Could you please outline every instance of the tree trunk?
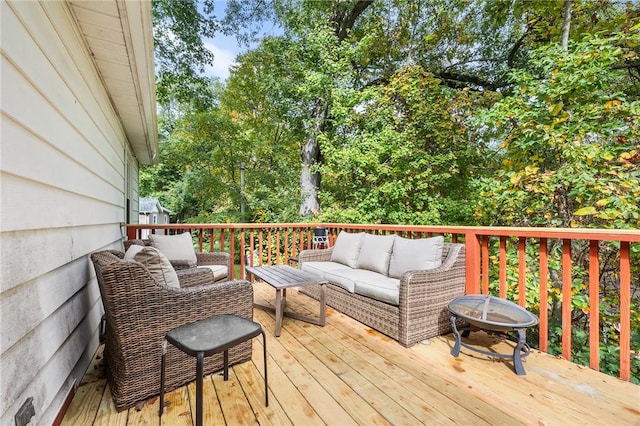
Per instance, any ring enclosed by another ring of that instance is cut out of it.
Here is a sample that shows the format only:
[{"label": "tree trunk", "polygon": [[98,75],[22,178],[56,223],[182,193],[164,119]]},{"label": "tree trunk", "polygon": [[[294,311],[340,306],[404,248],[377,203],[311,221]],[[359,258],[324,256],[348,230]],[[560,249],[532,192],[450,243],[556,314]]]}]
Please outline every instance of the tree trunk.
[{"label": "tree trunk", "polygon": [[[320,172],[313,171],[313,167],[322,163],[322,157],[317,137],[325,128],[329,114],[329,106],[326,100],[317,99],[312,116],[313,123],[308,130],[309,132],[301,151],[302,166],[300,182],[301,192],[301,203],[299,213],[302,217],[314,215],[320,210],[320,204],[318,198],[321,180]],[[374,0],[362,0],[356,2],[349,8],[344,9],[344,5],[337,3],[334,15],[329,19],[339,41],[344,40],[360,15],[372,4]]]},{"label": "tree trunk", "polygon": [[309,127],[309,132],[301,151],[302,168],[300,181],[301,193],[301,203],[299,213],[302,217],[315,215],[318,211],[320,206],[318,197],[318,193],[320,186],[321,176],[319,172],[311,170],[317,165],[321,163],[321,155],[317,135],[323,130],[325,121],[327,117],[328,107],[323,101],[318,100],[313,112],[313,125]]},{"label": "tree trunk", "polygon": [[562,31],[562,39],[561,44],[564,51],[568,51],[568,44],[570,29],[571,18],[572,0],[564,0],[564,17]]}]

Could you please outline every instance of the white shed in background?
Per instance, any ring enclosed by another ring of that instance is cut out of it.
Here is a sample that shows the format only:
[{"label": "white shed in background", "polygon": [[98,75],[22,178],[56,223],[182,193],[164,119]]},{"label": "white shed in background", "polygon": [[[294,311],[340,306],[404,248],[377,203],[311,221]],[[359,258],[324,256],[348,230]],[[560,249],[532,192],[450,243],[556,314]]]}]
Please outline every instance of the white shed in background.
[{"label": "white shed in background", "polygon": [[[170,210],[162,206],[157,198],[147,197],[140,198],[139,209],[139,224],[166,224],[170,223]],[[142,238],[147,238],[150,230],[142,230]],[[157,230],[156,233],[160,234],[164,234],[164,230]]]}]

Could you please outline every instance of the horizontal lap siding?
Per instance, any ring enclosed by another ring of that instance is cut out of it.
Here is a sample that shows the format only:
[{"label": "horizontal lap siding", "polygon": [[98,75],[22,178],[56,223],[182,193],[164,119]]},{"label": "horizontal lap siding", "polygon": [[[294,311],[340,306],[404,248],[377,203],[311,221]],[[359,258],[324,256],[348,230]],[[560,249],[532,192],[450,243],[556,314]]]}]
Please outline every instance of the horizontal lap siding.
[{"label": "horizontal lap siding", "polygon": [[13,417],[24,400],[33,396],[36,415],[31,424],[50,424],[57,414],[70,388],[85,370],[97,345],[97,336],[102,309],[94,272],[86,256],[93,251],[110,247],[120,247],[120,224],[125,217],[125,158],[132,160],[130,191],[137,193],[137,165],[130,154],[123,130],[64,2],[5,2],[1,3],[2,29],[2,81],[1,166],[0,243],[2,268],[0,272],[0,322],[2,329],[0,362],[3,370],[0,385],[0,424],[13,424]]}]

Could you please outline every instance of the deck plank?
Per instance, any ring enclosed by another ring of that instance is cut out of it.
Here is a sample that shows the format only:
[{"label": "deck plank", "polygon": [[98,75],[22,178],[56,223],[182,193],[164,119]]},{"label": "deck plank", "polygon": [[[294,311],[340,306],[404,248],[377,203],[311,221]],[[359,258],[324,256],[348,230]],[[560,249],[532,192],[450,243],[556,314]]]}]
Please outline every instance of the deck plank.
[{"label": "deck plank", "polygon": [[128,411],[126,410],[119,412],[116,409],[114,401],[112,397],[110,387],[106,386],[93,426],[127,426],[128,416]]},{"label": "deck plank", "polygon": [[[511,362],[495,361],[464,348],[458,358],[449,355],[454,338],[450,335],[430,339],[428,344],[418,344],[408,348],[328,307],[326,327],[321,327],[284,317],[281,337],[272,336],[275,325],[273,314],[258,309],[254,310],[254,319],[262,324],[267,336],[269,379],[269,407],[264,406],[262,339],[253,339],[252,361],[231,368],[229,382],[224,382],[219,372],[204,379],[204,424],[314,425],[329,424],[387,425],[392,424],[585,424],[640,425],[640,387],[534,350],[524,363],[527,374],[521,377],[513,373]],[[158,425],[158,399],[154,397],[126,411],[116,412],[106,380],[101,373],[101,348],[67,411],[62,425]],[[167,406],[162,424],[191,425],[195,416],[195,384],[191,383],[167,394]],[[287,309],[304,314],[317,314],[317,301],[290,289],[287,295]],[[255,301],[272,302],[273,289],[261,282],[254,285]],[[510,351],[506,343],[475,332],[471,337],[476,342],[488,339],[486,343],[500,351]]]},{"label": "deck plank", "polygon": [[[290,353],[296,360],[318,383],[322,384],[323,390],[327,392],[329,396],[345,410],[355,411],[357,415],[349,414],[348,424],[353,423],[364,425],[389,425],[379,413],[360,397],[322,362],[322,357],[327,354],[320,349],[303,345],[299,342],[299,338],[290,333],[294,331],[296,327],[292,327],[287,331],[282,333],[279,339],[289,348]],[[273,318],[264,312],[258,314],[260,322],[267,327],[273,322]],[[328,413],[326,418],[334,419],[332,411],[322,410]]]},{"label": "deck plank", "polygon": [[[234,370],[230,368],[228,380],[226,382],[221,374],[213,374],[211,376],[226,424],[233,425],[257,425],[257,421]],[[204,424],[219,424],[212,421],[205,421]]]},{"label": "deck plank", "polygon": [[82,426],[88,424],[93,424],[104,396],[106,385],[106,380],[102,372],[103,357],[102,359],[103,346],[101,345],[98,349],[86,373],[78,386],[74,397],[60,425],[69,426]]},{"label": "deck plank", "polygon": [[[208,376],[203,378],[203,420],[204,424],[219,425],[224,425],[225,421],[222,409],[213,379],[213,375]],[[195,422],[196,404],[196,386],[195,381],[188,384],[187,387],[189,398],[189,406],[193,422]]]},{"label": "deck plank", "polygon": [[488,424],[472,413],[463,408],[453,406],[448,398],[440,393],[428,384],[408,374],[400,367],[393,363],[394,355],[385,351],[375,352],[368,350],[352,350],[357,346],[347,339],[343,342],[336,342],[335,337],[328,335],[334,330],[328,330],[324,333],[319,331],[314,334],[319,342],[329,347],[338,358],[348,363],[363,375],[369,382],[384,384],[381,388],[388,396],[397,402],[419,420],[424,423],[437,424],[449,424],[453,423],[466,424]]},{"label": "deck plank", "polygon": [[273,392],[269,388],[269,406],[265,408],[263,374],[262,370],[263,366],[263,360],[262,345],[257,343],[261,339],[256,339],[253,348],[253,362],[237,365],[233,368],[237,376],[240,381],[254,413],[256,419],[261,426],[276,425],[288,426],[292,424]]},{"label": "deck plank", "polygon": [[272,334],[273,327],[270,327],[273,317],[263,311],[259,312],[255,311],[254,317],[267,327],[268,346],[270,354],[283,371],[295,385],[298,390],[321,419],[326,423],[327,419],[332,419],[336,424],[345,425],[353,425],[357,424],[347,412],[318,382],[307,370],[300,362],[290,362],[300,356],[313,357],[314,355],[301,345],[297,346],[295,340],[288,331],[283,330],[279,338],[275,338]]}]

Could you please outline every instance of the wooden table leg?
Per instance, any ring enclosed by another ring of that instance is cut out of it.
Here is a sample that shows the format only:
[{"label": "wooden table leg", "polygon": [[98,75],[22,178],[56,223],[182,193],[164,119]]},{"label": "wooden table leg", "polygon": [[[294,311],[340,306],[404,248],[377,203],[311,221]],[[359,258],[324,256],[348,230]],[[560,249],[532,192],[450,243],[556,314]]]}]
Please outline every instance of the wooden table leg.
[{"label": "wooden table leg", "polygon": [[279,338],[281,330],[284,308],[283,303],[286,299],[283,299],[282,294],[282,289],[276,289],[275,314],[276,325],[275,326],[275,336]]},{"label": "wooden table leg", "polygon": [[317,325],[325,326],[326,322],[326,284],[322,283],[320,287],[321,287],[320,294],[320,307],[319,324]]}]

